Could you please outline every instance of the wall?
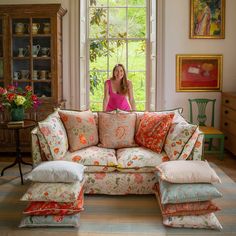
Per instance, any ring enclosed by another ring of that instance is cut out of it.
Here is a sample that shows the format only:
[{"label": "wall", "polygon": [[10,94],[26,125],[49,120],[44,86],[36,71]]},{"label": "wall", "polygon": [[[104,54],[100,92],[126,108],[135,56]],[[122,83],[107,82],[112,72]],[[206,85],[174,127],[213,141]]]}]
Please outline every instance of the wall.
[{"label": "wall", "polygon": [[162,83],[164,85],[163,102],[165,108],[171,108],[181,106],[184,108],[184,115],[187,119],[189,110],[187,99],[190,98],[217,98],[216,107],[216,111],[215,118],[217,127],[219,124],[220,114],[221,92],[176,92],[175,85],[175,54],[223,54],[223,91],[236,91],[236,49],[235,45],[236,39],[236,32],[235,28],[236,22],[236,0],[226,0],[226,8],[225,15],[226,13],[225,26],[225,39],[189,39],[190,9],[190,0],[165,0],[164,3],[164,47],[164,75]]},{"label": "wall", "polygon": [[[163,3],[163,43],[163,56],[164,61],[163,66],[163,76],[159,82],[162,86],[160,89],[163,93],[161,108],[172,108],[180,106],[184,108],[184,116],[188,119],[188,98],[196,98],[200,97],[217,99],[216,108],[216,124],[219,126],[221,94],[220,92],[194,92],[190,93],[186,92],[176,92],[175,85],[175,58],[176,54],[223,54],[223,91],[236,91],[236,49],[235,45],[236,39],[236,32],[235,28],[236,22],[236,0],[226,0],[225,39],[214,40],[212,39],[189,39],[190,0],[161,0]],[[1,4],[36,3],[61,3],[68,11],[63,20],[63,52],[64,56],[63,61],[64,89],[64,96],[66,100],[70,101],[74,99],[73,84],[71,84],[73,74],[71,71],[71,67],[72,63],[76,67],[78,62],[72,59],[70,55],[73,51],[73,46],[71,46],[71,36],[75,35],[71,27],[71,23],[75,9],[72,8],[76,0],[16,0],[12,1],[6,0],[1,0]]]}]

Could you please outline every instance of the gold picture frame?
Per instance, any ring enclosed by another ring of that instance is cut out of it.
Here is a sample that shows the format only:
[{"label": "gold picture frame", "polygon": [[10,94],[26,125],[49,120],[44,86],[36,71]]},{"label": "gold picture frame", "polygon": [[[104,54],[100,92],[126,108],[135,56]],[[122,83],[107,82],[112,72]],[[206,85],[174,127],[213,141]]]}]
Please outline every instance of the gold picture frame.
[{"label": "gold picture frame", "polygon": [[220,54],[211,55],[199,54],[176,54],[176,92],[189,92],[216,91],[221,91],[222,87],[222,72],[223,56]]},{"label": "gold picture frame", "polygon": [[193,39],[224,39],[225,37],[225,0],[190,0],[190,38]]}]

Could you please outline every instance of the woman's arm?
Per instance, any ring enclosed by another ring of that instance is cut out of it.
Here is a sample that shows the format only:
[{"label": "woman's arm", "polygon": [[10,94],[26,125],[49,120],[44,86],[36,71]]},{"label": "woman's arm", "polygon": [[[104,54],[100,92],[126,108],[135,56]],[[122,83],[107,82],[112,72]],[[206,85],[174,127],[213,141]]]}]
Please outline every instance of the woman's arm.
[{"label": "woman's arm", "polygon": [[129,100],[131,107],[132,110],[136,110],[135,99],[134,101],[133,91],[133,87],[132,82],[128,80],[128,94]]},{"label": "woman's arm", "polygon": [[107,111],[106,110],[109,100],[109,95],[110,97],[109,93],[109,89],[107,81],[105,81],[104,86],[104,92],[103,107],[103,111]]}]

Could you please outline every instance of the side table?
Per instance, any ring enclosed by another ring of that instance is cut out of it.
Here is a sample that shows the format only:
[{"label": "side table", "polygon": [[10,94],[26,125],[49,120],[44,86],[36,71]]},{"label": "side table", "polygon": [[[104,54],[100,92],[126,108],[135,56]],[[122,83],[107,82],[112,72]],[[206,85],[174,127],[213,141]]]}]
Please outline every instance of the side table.
[{"label": "side table", "polygon": [[14,166],[17,164],[18,164],[20,173],[21,180],[21,184],[23,184],[23,177],[21,168],[21,164],[29,165],[33,166],[32,165],[31,163],[27,163],[22,160],[21,152],[20,147],[20,130],[35,127],[37,124],[38,123],[34,120],[24,120],[24,125],[22,126],[18,126],[8,127],[8,122],[0,123],[0,129],[2,129],[13,130],[15,135],[16,154],[16,157],[14,162],[10,165],[4,168],[1,172],[1,176],[3,176],[5,170]]}]

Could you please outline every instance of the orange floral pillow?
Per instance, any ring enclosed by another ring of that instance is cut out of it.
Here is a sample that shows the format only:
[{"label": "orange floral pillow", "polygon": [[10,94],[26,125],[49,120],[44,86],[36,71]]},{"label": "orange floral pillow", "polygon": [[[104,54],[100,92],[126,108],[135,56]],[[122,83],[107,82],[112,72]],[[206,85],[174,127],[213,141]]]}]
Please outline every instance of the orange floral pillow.
[{"label": "orange floral pillow", "polygon": [[60,110],[58,112],[63,123],[65,127],[67,133],[69,145],[69,151],[73,152],[89,146],[97,145],[98,143],[98,133],[93,113],[90,110],[81,112],[75,111],[70,111]]},{"label": "orange floral pillow", "polygon": [[82,189],[76,201],[72,202],[68,202],[42,201],[33,201],[29,203],[29,204],[23,212],[23,214],[30,215],[69,215],[77,213],[83,210],[84,200],[84,193]]},{"label": "orange floral pillow", "polygon": [[173,119],[174,115],[174,113],[168,114],[145,113],[140,122],[138,130],[135,136],[135,140],[138,145],[148,148],[158,153],[160,153],[162,150],[165,140],[167,134]]}]

